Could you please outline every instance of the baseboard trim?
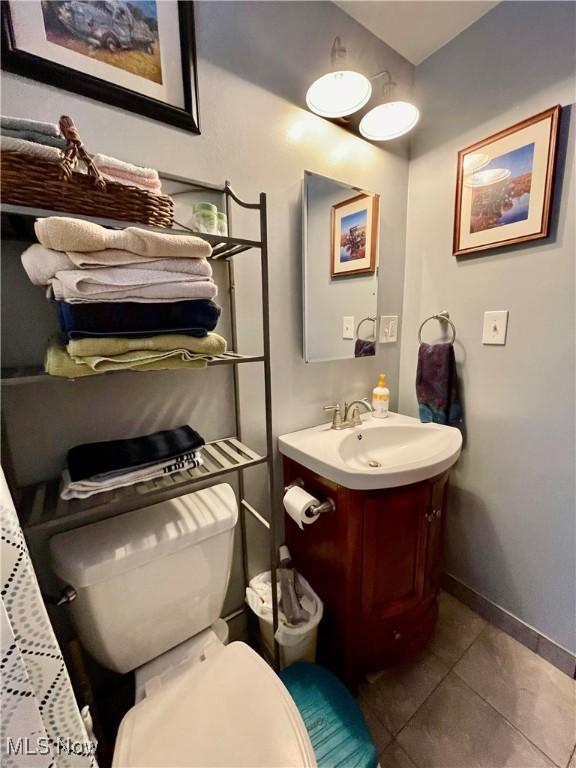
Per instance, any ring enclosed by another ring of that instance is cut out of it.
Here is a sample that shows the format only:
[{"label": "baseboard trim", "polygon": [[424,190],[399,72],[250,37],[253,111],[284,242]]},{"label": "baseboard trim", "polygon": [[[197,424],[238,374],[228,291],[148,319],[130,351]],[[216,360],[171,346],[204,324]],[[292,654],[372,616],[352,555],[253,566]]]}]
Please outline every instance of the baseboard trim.
[{"label": "baseboard trim", "polygon": [[567,650],[525,623],[523,621],[475,591],[453,576],[444,572],[442,576],[442,585],[444,589],[491,623],[545,659],[553,665],[572,678],[576,678],[576,655]]}]

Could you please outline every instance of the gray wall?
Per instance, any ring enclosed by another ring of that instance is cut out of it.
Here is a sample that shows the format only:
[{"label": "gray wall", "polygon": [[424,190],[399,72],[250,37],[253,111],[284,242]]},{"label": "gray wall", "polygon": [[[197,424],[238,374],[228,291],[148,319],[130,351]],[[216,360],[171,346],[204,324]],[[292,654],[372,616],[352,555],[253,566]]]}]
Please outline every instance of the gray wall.
[{"label": "gray wall", "polygon": [[[343,316],[354,317],[354,332],[363,318],[376,316],[378,299],[378,273],[356,275],[351,277],[331,278],[331,211],[333,206],[357,195],[360,191],[317,175],[307,174],[306,178],[307,192],[305,259],[306,266],[304,275],[306,356],[309,361],[319,361],[354,358],[355,339],[343,339]],[[359,338],[372,338],[377,325],[369,321],[364,323],[359,330]]]},{"label": "gray wall", "polygon": [[[448,531],[447,570],[463,582],[567,648],[575,649],[574,368],[574,132],[575,4],[560,2],[504,2],[417,68],[416,80],[422,120],[411,147],[400,403],[401,412],[416,414],[414,387],[418,322],[433,312],[448,308],[458,331],[457,353],[463,385],[467,433],[466,446],[453,476]],[[563,105],[561,145],[568,156],[560,160],[551,238],[458,260],[451,255],[451,246],[457,150],[555,104]],[[508,340],[504,347],[481,345],[482,315],[489,309],[510,309]]]},{"label": "gray wall", "polygon": [[[385,276],[380,289],[381,308],[387,314],[401,313],[408,166],[406,146],[401,143],[384,151],[307,112],[303,100],[310,81],[327,69],[333,37],[342,35],[349,50],[351,66],[370,74],[390,68],[403,89],[411,89],[413,66],[329,2],[195,2],[202,135],[198,136],[30,80],[2,73],[2,113],[53,121],[61,114],[72,115],[88,148],[173,173],[217,183],[229,179],[243,199],[254,199],[262,190],[268,194],[270,256],[274,433],[278,434],[313,425],[325,418],[321,405],[369,393],[381,368],[389,374],[392,392],[397,391],[399,356],[398,345],[382,346],[376,358],[306,365],[302,359],[301,238],[301,184],[305,168],[382,194],[382,265]],[[234,431],[228,373],[221,368],[189,373],[122,374],[74,383],[53,382],[6,389],[4,404],[20,481],[27,484],[56,474],[63,465],[67,448],[78,442],[119,437],[189,422],[211,439]],[[241,315],[242,351],[250,351],[260,340],[257,256],[239,256],[238,287],[245,310]],[[263,404],[257,374],[242,366],[242,381],[247,393],[244,438],[257,449],[265,450],[258,433]],[[27,334],[46,333],[32,318],[47,313],[41,290],[21,282],[13,294],[37,303],[24,325]],[[254,525],[252,554],[263,556],[265,540]],[[237,221],[248,235],[256,233],[252,219]],[[249,500],[259,504],[262,473]]]}]

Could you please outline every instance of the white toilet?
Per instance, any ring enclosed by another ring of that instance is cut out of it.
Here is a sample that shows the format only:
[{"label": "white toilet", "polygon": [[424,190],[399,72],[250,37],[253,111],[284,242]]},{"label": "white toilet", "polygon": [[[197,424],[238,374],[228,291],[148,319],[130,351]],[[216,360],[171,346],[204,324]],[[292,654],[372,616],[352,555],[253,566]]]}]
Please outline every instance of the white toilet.
[{"label": "white toilet", "polygon": [[200,766],[268,768],[275,766],[316,766],[314,752],[300,713],[280,679],[254,651],[240,641],[225,645],[227,625],[219,619],[230,575],[234,528],[239,513],[234,492],[228,484],[219,485],[57,535],[51,541],[53,567],[60,580],[76,589],[77,597],[70,605],[71,615],[84,648],[104,666],[120,673],[136,670],[136,703],[121,722],[114,751],[113,768]]}]

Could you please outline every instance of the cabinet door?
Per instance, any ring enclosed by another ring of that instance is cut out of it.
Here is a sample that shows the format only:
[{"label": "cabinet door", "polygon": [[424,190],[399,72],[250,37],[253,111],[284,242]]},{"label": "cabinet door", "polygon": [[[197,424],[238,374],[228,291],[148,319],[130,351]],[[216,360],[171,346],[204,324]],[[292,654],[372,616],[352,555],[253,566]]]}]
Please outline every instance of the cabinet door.
[{"label": "cabinet door", "polygon": [[440,588],[442,556],[443,552],[443,543],[446,513],[446,504],[448,485],[448,472],[433,484],[431,490],[429,511],[427,516],[428,526],[426,561],[426,578],[425,591],[426,595],[436,595]]},{"label": "cabinet door", "polygon": [[427,517],[430,501],[430,484],[422,483],[368,496],[365,502],[363,519],[362,586],[362,619],[366,621],[384,619],[406,611],[418,604],[424,598],[425,588],[426,550],[428,521]]}]

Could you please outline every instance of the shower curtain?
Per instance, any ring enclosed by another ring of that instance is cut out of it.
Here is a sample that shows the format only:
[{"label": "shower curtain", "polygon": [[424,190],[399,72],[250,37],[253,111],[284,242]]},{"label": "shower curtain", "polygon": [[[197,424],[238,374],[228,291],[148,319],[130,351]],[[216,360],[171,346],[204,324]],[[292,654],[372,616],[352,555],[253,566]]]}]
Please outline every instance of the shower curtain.
[{"label": "shower curtain", "polygon": [[0,673],[1,679],[0,717],[1,765],[5,768],[96,768],[94,753],[95,745],[90,741],[76,702],[65,664],[44,605],[16,512],[3,472],[0,467],[0,572],[1,592],[0,611],[1,649]]}]

